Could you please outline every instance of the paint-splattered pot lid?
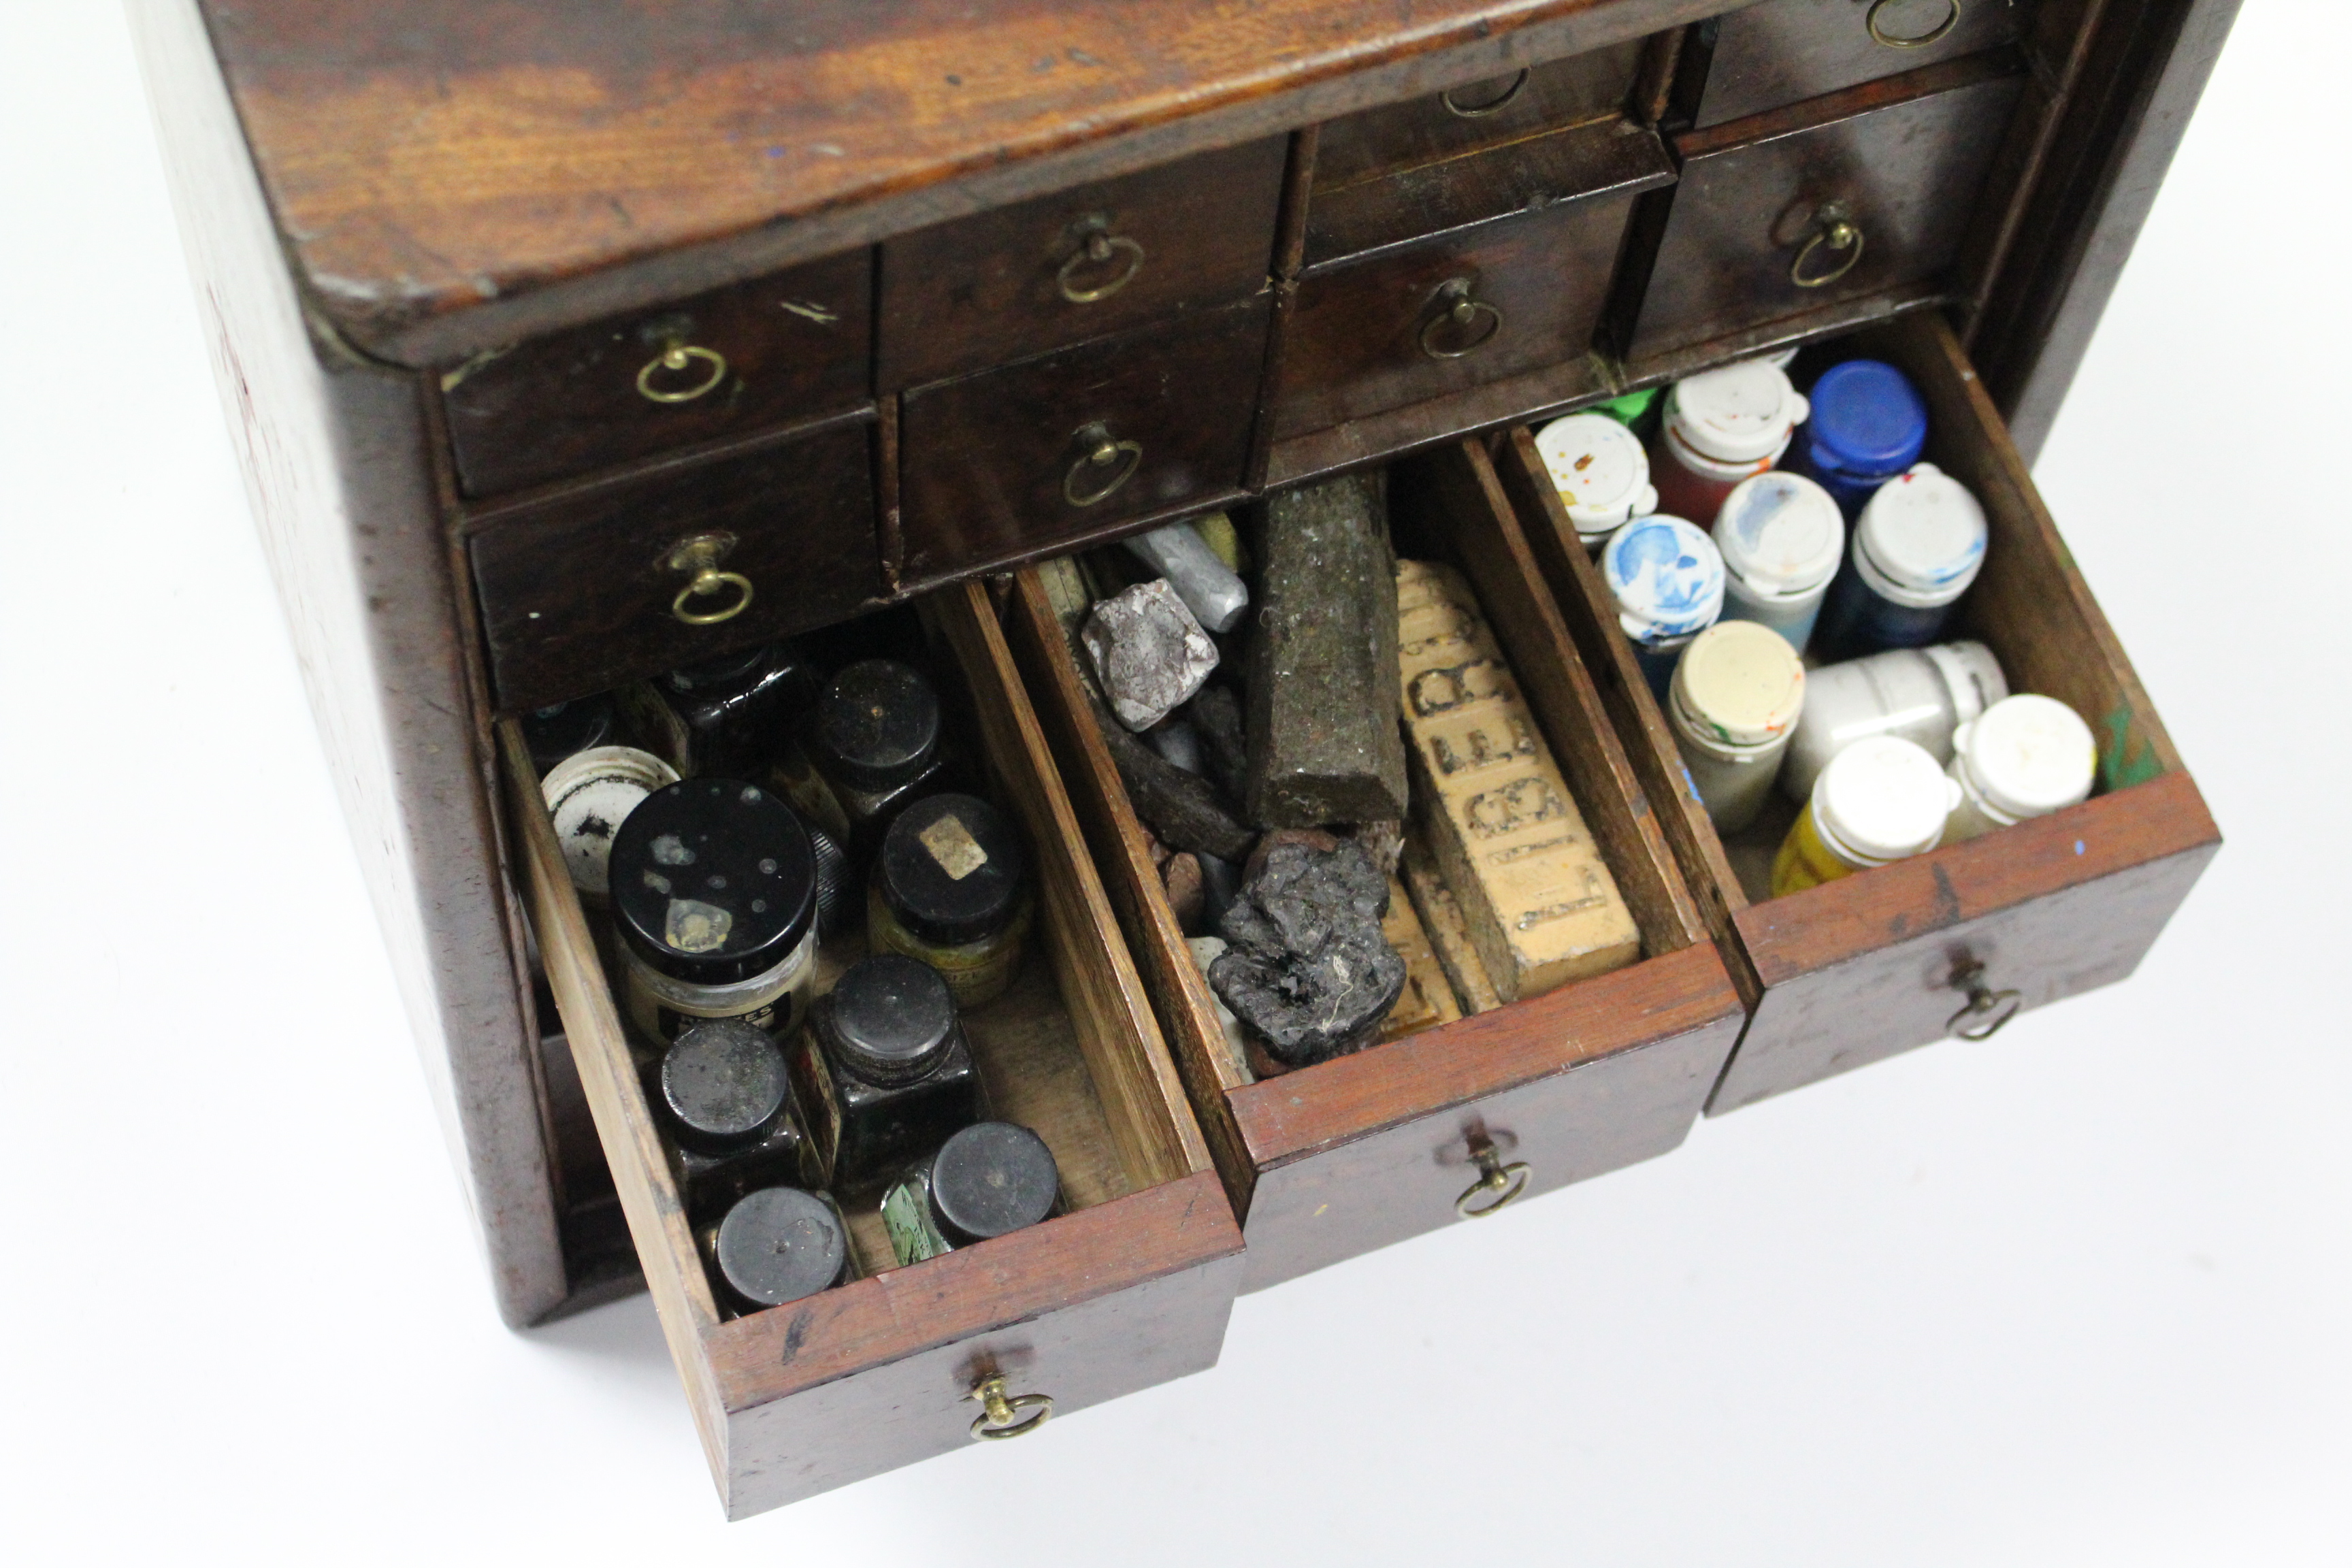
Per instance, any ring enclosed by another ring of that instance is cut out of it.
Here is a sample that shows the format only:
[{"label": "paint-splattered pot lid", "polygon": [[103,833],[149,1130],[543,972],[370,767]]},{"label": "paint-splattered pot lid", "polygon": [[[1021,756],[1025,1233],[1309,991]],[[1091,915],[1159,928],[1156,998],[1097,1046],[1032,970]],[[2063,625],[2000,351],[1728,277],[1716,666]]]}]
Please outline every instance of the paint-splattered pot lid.
[{"label": "paint-splattered pot lid", "polygon": [[1727,498],[1710,533],[1724,558],[1726,569],[1748,589],[1774,595],[1799,595],[1829,583],[1843,558],[1845,540],[1843,519],[1837,503],[1819,484],[1800,475],[1772,469],[1742,481]]},{"label": "paint-splattered pot lid", "polygon": [[1723,559],[1708,535],[1687,520],[1655,513],[1627,525],[1612,536],[1601,557],[1602,574],[1620,611],[1622,626],[1630,637],[1645,644],[1694,633],[1717,620],[1724,603],[1725,579]]},{"label": "paint-splattered pot lid", "polygon": [[1929,463],[1920,463],[1880,488],[1870,499],[1856,527],[1856,568],[1873,589],[1897,604],[1927,608],[1952,602],[1972,583],[1983,563],[1989,533],[1985,512],[1965,487]]},{"label": "paint-splattered pot lid", "polygon": [[1983,799],[2005,816],[2019,820],[2053,812],[2086,799],[2095,779],[2096,747],[2090,729],[2074,710],[2062,701],[2037,694],[2018,694],[1996,702],[1979,716],[1959,726],[1954,740],[1956,764]]},{"label": "paint-splattered pot lid", "polygon": [[617,928],[632,950],[654,970],[692,984],[730,984],[764,973],[789,958],[812,928],[816,896],[814,855],[808,833],[789,805],[771,792],[736,779],[690,779],[649,795],[627,818],[614,842],[611,863],[612,898]]},{"label": "paint-splattered pot lid", "polygon": [[1767,360],[1750,360],[1708,371],[1675,383],[1669,395],[1664,418],[1668,430],[1696,454],[1719,462],[1748,462],[1771,458],[1785,449],[1795,426],[1808,418],[1809,400],[1796,392],[1784,370]]},{"label": "paint-splattered pot lid", "polygon": [[1571,521],[1582,535],[1605,534],[1635,517],[1654,511],[1658,496],[1651,484],[1648,457],[1639,439],[1623,424],[1604,416],[1586,413],[1570,416],[1544,426],[1535,442]]}]

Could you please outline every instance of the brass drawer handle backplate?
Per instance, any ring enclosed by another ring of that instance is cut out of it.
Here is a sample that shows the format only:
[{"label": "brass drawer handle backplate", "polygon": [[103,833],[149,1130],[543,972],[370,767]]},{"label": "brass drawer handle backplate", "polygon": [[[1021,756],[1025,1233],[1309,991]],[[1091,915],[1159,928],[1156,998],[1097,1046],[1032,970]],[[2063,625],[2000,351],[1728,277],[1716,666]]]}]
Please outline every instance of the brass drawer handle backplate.
[{"label": "brass drawer handle backplate", "polygon": [[[1864,236],[1842,202],[1825,203],[1815,215],[1816,228],[1800,248],[1790,268],[1790,281],[1800,289],[1816,289],[1835,281],[1849,273],[1861,258],[1864,247]],[[1807,273],[1808,260],[1823,246],[1833,256],[1843,257],[1825,270]]]},{"label": "brass drawer handle backplate", "polygon": [[[1057,288],[1064,300],[1075,304],[1087,304],[1106,300],[1120,291],[1138,276],[1147,253],[1139,242],[1129,237],[1108,234],[1109,218],[1097,213],[1076,226],[1083,237],[1082,245],[1063,262],[1056,275]],[[1104,268],[1119,253],[1128,257],[1122,271],[1091,287],[1080,287],[1076,279],[1081,267]]]},{"label": "brass drawer handle backplate", "polygon": [[[1464,357],[1481,350],[1496,338],[1504,327],[1504,316],[1496,305],[1473,298],[1471,279],[1458,277],[1448,280],[1439,288],[1433,302],[1441,308],[1424,322],[1417,339],[1422,352],[1429,357],[1441,360]],[[1488,321],[1484,330],[1454,348],[1439,348],[1433,339],[1441,328],[1449,327],[1466,337],[1484,317]]]},{"label": "brass drawer handle backplate", "polygon": [[1075,508],[1091,507],[1109,498],[1133,476],[1141,462],[1142,447],[1134,440],[1114,440],[1106,426],[1098,422],[1086,425],[1073,437],[1082,453],[1068,468],[1062,489],[1066,500]]},{"label": "brass drawer handle backplate", "polygon": [[1530,76],[1530,68],[1522,67],[1509,85],[1500,95],[1483,103],[1465,105],[1456,100],[1454,89],[1440,93],[1440,100],[1447,110],[1457,117],[1470,119],[1482,118],[1497,112],[1514,101],[1527,85]]},{"label": "brass drawer handle backplate", "polygon": [[[689,574],[690,579],[673,599],[670,611],[677,619],[688,626],[709,626],[730,620],[749,607],[755,595],[751,582],[742,574],[718,569],[736,542],[734,535],[712,532],[686,539],[674,547],[664,563],[670,572]],[[724,595],[732,588],[731,598],[714,610],[688,609],[689,601]]]},{"label": "brass drawer handle backplate", "polygon": [[[659,404],[673,405],[695,401],[719,386],[728,375],[728,363],[722,354],[706,347],[674,342],[640,370],[635,380],[636,388],[645,398]],[[657,374],[674,375],[688,371],[698,360],[708,367],[700,379],[684,387],[657,387],[654,381]]]},{"label": "brass drawer handle backplate", "polygon": [[1969,1002],[1947,1021],[1947,1035],[1965,1041],[1982,1041],[1999,1032],[2021,1008],[2021,993],[2013,989],[1993,990],[1984,977],[1984,965],[1971,957],[1956,965],[1949,983],[1953,989],[1965,991]]},{"label": "brass drawer handle backplate", "polygon": [[1961,0],[1944,0],[1948,8],[1945,18],[1934,28],[1924,34],[1907,37],[1893,35],[1885,30],[1880,20],[1880,14],[1895,0],[1874,0],[1866,15],[1866,23],[1871,37],[1881,46],[1903,49],[1924,47],[1938,42],[1950,34],[1959,22],[1961,15]]},{"label": "brass drawer handle backplate", "polygon": [[[1480,1173],[1478,1180],[1456,1198],[1454,1207],[1458,1217],[1472,1219],[1487,1217],[1500,1211],[1524,1194],[1531,1178],[1531,1169],[1525,1161],[1504,1163],[1491,1142],[1482,1138],[1473,1142],[1469,1151]],[[1482,1194],[1488,1194],[1488,1201],[1473,1206]]]},{"label": "brass drawer handle backplate", "polygon": [[978,1384],[967,1397],[982,1405],[983,1413],[973,1420],[968,1431],[974,1440],[1003,1440],[1024,1436],[1043,1426],[1055,1414],[1054,1398],[1038,1393],[1007,1396],[1004,1376],[994,1373]]}]

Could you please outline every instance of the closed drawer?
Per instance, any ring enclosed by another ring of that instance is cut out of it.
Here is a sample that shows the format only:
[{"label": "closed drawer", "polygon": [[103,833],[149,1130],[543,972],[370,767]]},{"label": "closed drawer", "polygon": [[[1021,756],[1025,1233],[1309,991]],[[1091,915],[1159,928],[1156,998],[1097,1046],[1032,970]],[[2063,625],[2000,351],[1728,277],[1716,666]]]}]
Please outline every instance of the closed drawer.
[{"label": "closed drawer", "polygon": [[564,868],[517,724],[501,726],[501,748],[525,891],[551,986],[654,1301],[729,1514],[738,1518],[971,1443],[976,1386],[1001,1375],[1007,1394],[1047,1395],[1058,1415],[1214,1364],[1240,1272],[1242,1242],[1018,680],[983,589],[959,584],[925,606],[941,660],[959,668],[968,688],[952,707],[971,718],[995,795],[1025,829],[1040,894],[1031,954],[1015,988],[967,1020],[976,1062],[995,1112],[1035,1128],[1055,1151],[1066,1213],[1024,1229],[898,1268],[870,1200],[845,1199],[858,1279],[793,1303],[737,1317],[723,1314],[688,1222],[673,1153],[650,1112],[593,932]]},{"label": "closed drawer", "polygon": [[918,584],[1044,552],[1143,517],[1223,500],[1240,486],[1256,403],[1269,305],[1262,299],[1116,340],[1084,346],[1003,370],[919,389],[905,395],[901,420],[904,580]]},{"label": "closed drawer", "polygon": [[1676,96],[1699,129],[2021,40],[2031,27],[2039,0],[1763,0],[1694,27],[1678,76]]},{"label": "closed drawer", "polygon": [[882,247],[880,384],[888,391],[1004,363],[1190,310],[1223,305],[1263,290],[1268,275],[1288,138],[1276,137],[988,212],[888,241]]},{"label": "closed drawer", "polygon": [[872,252],[861,249],[633,316],[533,340],[445,372],[439,382],[460,489],[471,496],[501,493],[851,406],[870,397]]},{"label": "closed drawer", "polygon": [[1276,439],[1583,356],[1591,349],[1636,193],[1671,180],[1671,168],[1654,136],[1629,128],[1627,135],[1603,129],[1594,138],[1612,176],[1596,191],[1569,196],[1533,213],[1462,229],[1435,239],[1309,269],[1299,281],[1296,307],[1286,324],[1274,429]]},{"label": "closed drawer", "polygon": [[485,516],[473,524],[468,545],[497,700],[502,710],[537,708],[841,617],[880,593],[871,479],[872,414],[864,412],[718,457],[665,466]]},{"label": "closed drawer", "polygon": [[1684,163],[1648,277],[1628,358],[1642,357],[1946,274],[1973,221],[1979,194],[2024,80],[2008,56],[1929,69],[1820,105],[1822,118],[1788,126],[1785,116],[1683,137],[1676,145]]},{"label": "closed drawer", "polygon": [[1997,653],[2012,689],[2057,697],[2086,719],[2101,744],[2099,781],[2093,797],[2077,806],[1783,898],[1769,899],[1769,856],[1797,808],[1779,796],[1764,820],[1726,841],[1690,792],[1673,739],[1526,430],[1512,434],[1503,469],[1539,559],[1713,925],[1746,968],[1755,1014],[1708,1109],[1721,1112],[1965,1030],[1979,1037],[2014,1008],[2037,1006],[2129,975],[2218,847],[2221,837],[2138,680],[2063,544],[2005,428],[1941,316],[1923,311],[1837,346],[1898,364],[1923,392],[1932,418],[1927,458],[1969,487],[1986,510],[1991,531],[1983,567],[1948,635],[1982,639]]},{"label": "closed drawer", "polygon": [[1400,553],[1450,560],[1465,571],[1642,933],[1643,957],[1632,965],[1306,1068],[1254,1083],[1225,1047],[1208,985],[1191,958],[1148,852],[1146,837],[1093,719],[1064,632],[1035,571],[1020,573],[1007,611],[1009,639],[1077,805],[1078,815],[1239,1211],[1250,1250],[1245,1289],[1257,1289],[1448,1224],[1481,1172],[1477,1152],[1526,1167],[1526,1193],[1540,1193],[1674,1150],[1686,1135],[1744,1019],[1741,1005],[1534,565],[1482,446],[1465,443],[1392,471],[1391,505]]}]

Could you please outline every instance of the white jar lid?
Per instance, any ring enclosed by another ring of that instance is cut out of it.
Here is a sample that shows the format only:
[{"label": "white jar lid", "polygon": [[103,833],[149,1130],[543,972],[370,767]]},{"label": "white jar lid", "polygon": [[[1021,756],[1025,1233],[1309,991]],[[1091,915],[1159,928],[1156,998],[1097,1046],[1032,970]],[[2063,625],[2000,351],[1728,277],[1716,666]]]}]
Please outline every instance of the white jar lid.
[{"label": "white jar lid", "polygon": [[1758,622],[1722,621],[1699,633],[1682,653],[1675,670],[1669,696],[1680,720],[1696,727],[1701,737],[1741,747],[1761,746],[1786,734],[1801,714],[1804,693],[1804,669],[1799,657],[1784,637]]},{"label": "white jar lid", "polygon": [[542,780],[542,792],[567,868],[580,891],[601,896],[609,892],[609,859],[613,842],[623,821],[652,793],[679,781],[680,774],[665,761],[644,751],[624,746],[604,746],[578,752],[561,763]]},{"label": "white jar lid", "polygon": [[1922,746],[1898,737],[1876,736],[1853,742],[1831,760],[1815,784],[1813,801],[1816,821],[1825,835],[1863,858],[1882,864],[1924,852],[1936,847],[1961,790]]},{"label": "white jar lid", "polygon": [[1744,462],[1773,458],[1786,447],[1791,430],[1809,416],[1808,401],[1796,391],[1784,371],[1768,360],[1753,360],[1720,367],[1674,384],[1664,417],[1672,432],[1697,454],[1722,462]]},{"label": "white jar lid", "polygon": [[1654,514],[1627,525],[1612,535],[1601,556],[1603,576],[1621,612],[1621,622],[1628,636],[1642,643],[1690,635],[1713,623],[1719,616],[1724,600],[1725,576],[1722,560],[1711,539],[1692,522],[1664,514]]},{"label": "white jar lid", "polygon": [[1822,586],[1834,575],[1845,551],[1843,517],[1835,500],[1820,485],[1801,475],[1770,469],[1741,482],[1729,493],[1711,531],[1730,574],[1748,588],[1769,595],[1799,595]]},{"label": "white jar lid", "polygon": [[1955,757],[1979,795],[1995,810],[2013,820],[2046,815],[2087,798],[2097,763],[2095,743],[2088,725],[2065,703],[2037,694],[2018,694],[1997,702],[1955,732]]},{"label": "white jar lid", "polygon": [[1537,437],[1536,446],[1573,522],[1582,535],[1602,533],[1656,509],[1657,496],[1649,480],[1649,458],[1640,440],[1622,423],[1606,416],[1588,413],[1570,416],[1546,425]]},{"label": "white jar lid", "polygon": [[1972,582],[1984,559],[1989,529],[1983,510],[1967,488],[1924,461],[1878,489],[1865,506],[1856,529],[1857,564],[1874,588],[1900,603],[1918,602],[1924,607],[1951,602]]}]

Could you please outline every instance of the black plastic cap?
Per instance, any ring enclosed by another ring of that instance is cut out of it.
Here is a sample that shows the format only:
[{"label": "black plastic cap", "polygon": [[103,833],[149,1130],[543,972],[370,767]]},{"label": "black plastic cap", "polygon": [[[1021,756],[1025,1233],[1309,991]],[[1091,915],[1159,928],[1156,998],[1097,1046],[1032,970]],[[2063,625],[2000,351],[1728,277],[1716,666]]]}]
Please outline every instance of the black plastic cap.
[{"label": "black plastic cap", "polygon": [[818,1010],[819,1026],[839,1066],[867,1082],[884,1088],[902,1087],[920,1080],[937,1067],[951,1047],[957,1024],[954,999],[944,977],[927,964],[899,954],[887,953],[865,958],[844,971]]},{"label": "black plastic cap", "polygon": [[919,800],[898,816],[886,835],[877,866],[877,883],[886,903],[907,929],[921,939],[945,946],[974,942],[1002,931],[1013,917],[1025,886],[1025,850],[1018,833],[1000,812],[974,795],[947,794]]},{"label": "black plastic cap", "polygon": [[766,647],[756,646],[673,669],[663,678],[664,683],[676,691],[698,693],[728,689],[751,684],[757,677],[770,652]]},{"label": "black plastic cap", "polygon": [[598,694],[536,710],[523,717],[520,725],[534,764],[543,773],[579,752],[612,743],[615,727],[615,711],[609,695]]},{"label": "black plastic cap", "polygon": [[847,1240],[832,1207],[808,1192],[791,1187],[772,1187],[752,1192],[734,1205],[719,1226],[715,1249],[719,1268],[728,1286],[742,1299],[761,1306],[779,1305],[816,1293],[838,1282],[845,1272]]},{"label": "black plastic cap", "polygon": [[754,1143],[786,1108],[792,1097],[784,1053],[762,1029],[739,1020],[723,1019],[698,1024],[682,1033],[663,1057],[659,1074],[663,1102],[682,1143],[703,1152],[722,1153]]},{"label": "black plastic cap", "polygon": [[723,984],[751,978],[782,963],[812,928],[816,895],[814,855],[807,831],[783,799],[753,784],[725,779],[692,779],[656,791],[632,811],[615,836],[610,860],[611,898],[618,929],[633,951],[656,971],[693,984]]},{"label": "black plastic cap", "polygon": [[985,1121],[964,1127],[947,1140],[931,1162],[929,1183],[934,1218],[950,1241],[961,1245],[999,1236],[1038,1223],[1049,1215],[1058,1194],[1058,1171],[1051,1152],[1042,1138],[1029,1129],[1009,1122]]},{"label": "black plastic cap", "polygon": [[817,707],[816,735],[823,763],[850,785],[868,791],[884,791],[919,776],[937,749],[940,726],[939,697],[928,679],[913,667],[893,659],[868,659],[846,667],[827,686]]}]

